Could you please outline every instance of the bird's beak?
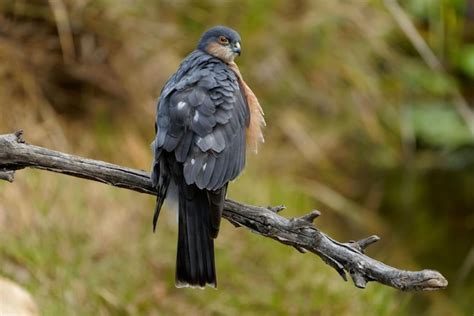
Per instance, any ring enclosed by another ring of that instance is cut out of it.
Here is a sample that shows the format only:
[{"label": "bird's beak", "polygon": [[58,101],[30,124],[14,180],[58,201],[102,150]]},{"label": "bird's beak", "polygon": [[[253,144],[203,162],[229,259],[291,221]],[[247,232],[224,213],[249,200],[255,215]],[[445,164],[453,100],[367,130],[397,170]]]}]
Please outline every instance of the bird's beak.
[{"label": "bird's beak", "polygon": [[240,56],[241,52],[241,49],[240,42],[235,42],[232,46],[232,52]]}]

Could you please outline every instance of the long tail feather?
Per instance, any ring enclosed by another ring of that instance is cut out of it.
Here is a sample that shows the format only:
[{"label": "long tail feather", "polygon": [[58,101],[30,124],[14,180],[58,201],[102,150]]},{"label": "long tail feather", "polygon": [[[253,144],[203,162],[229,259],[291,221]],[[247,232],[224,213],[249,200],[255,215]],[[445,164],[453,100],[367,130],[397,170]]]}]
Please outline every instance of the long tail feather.
[{"label": "long tail feather", "polygon": [[217,287],[214,257],[214,243],[209,234],[209,227],[210,209],[207,195],[207,191],[198,189],[195,185],[188,185],[184,183],[179,185],[179,225],[177,254],[176,273],[176,287],[198,287],[202,288],[207,285],[213,287]]},{"label": "long tail feather", "polygon": [[222,214],[224,206],[225,198],[227,190],[227,184],[219,190],[213,191],[208,191],[207,193],[209,201],[210,209],[210,226],[209,233],[211,238],[217,238],[219,231]]},{"label": "long tail feather", "polygon": [[155,232],[156,228],[157,221],[163,204],[166,197],[171,178],[170,177],[169,173],[166,168],[163,165],[160,169],[161,172],[159,173],[157,187],[157,196],[154,214],[153,219],[153,232]]}]

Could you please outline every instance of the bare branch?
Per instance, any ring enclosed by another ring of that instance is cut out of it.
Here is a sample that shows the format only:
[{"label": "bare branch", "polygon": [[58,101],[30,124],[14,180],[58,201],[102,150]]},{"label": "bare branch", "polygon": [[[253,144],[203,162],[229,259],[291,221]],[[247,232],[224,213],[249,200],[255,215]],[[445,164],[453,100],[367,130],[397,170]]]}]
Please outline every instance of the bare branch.
[{"label": "bare branch", "polygon": [[0,180],[4,180],[9,182],[13,182],[14,180],[14,171],[12,170],[0,170]]},{"label": "bare branch", "polygon": [[320,216],[321,214],[318,210],[314,210],[309,213],[298,218],[295,219],[301,221],[302,221],[310,224],[314,222],[316,218]]},{"label": "bare branch", "polygon": [[358,241],[350,241],[349,244],[350,246],[355,248],[359,250],[360,252],[364,253],[365,248],[366,248],[372,244],[380,240],[380,236],[379,238],[377,235],[373,235],[362,239]]},{"label": "bare branch", "polygon": [[278,205],[276,206],[268,206],[267,208],[272,211],[276,213],[278,213],[286,209],[287,208],[283,205]]},{"label": "bare branch", "polygon": [[[389,266],[367,256],[362,252],[366,247],[380,239],[376,236],[371,236],[355,242],[341,243],[331,238],[316,228],[313,224],[314,219],[321,214],[317,210],[298,218],[288,219],[276,214],[284,207],[261,207],[248,205],[227,199],[225,206],[223,217],[238,227],[243,226],[263,236],[268,237],[295,248],[301,252],[311,252],[317,255],[325,262],[332,267],[346,280],[348,272],[357,288],[364,288],[369,281],[375,281],[402,290],[436,290],[446,288],[448,282],[439,272],[431,270],[411,271],[400,270]],[[148,173],[100,161],[83,158],[27,144],[22,139],[22,131],[12,134],[0,135],[0,174],[11,174],[16,170],[29,167],[56,172],[101,182],[115,186],[153,195],[155,194]]]}]

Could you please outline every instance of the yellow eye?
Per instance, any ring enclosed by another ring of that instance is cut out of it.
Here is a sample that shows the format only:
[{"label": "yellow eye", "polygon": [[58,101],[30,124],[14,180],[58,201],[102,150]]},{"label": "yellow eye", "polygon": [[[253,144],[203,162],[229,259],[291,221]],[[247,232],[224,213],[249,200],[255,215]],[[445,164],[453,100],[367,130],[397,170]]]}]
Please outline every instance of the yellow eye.
[{"label": "yellow eye", "polygon": [[219,36],[218,41],[221,44],[225,45],[229,44],[229,42],[228,38],[227,38],[224,36]]}]

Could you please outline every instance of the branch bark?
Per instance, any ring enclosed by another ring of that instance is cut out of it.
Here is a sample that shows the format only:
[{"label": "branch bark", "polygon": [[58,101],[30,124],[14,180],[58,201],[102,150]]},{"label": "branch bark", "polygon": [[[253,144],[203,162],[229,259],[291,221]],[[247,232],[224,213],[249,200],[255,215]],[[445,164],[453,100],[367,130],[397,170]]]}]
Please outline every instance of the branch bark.
[{"label": "branch bark", "polygon": [[[312,222],[321,214],[316,210],[297,218],[288,219],[276,214],[285,208],[283,206],[271,207],[260,207],[245,204],[227,199],[225,206],[223,217],[238,227],[243,226],[263,236],[271,238],[284,244],[292,246],[302,253],[309,252],[316,254],[326,263],[335,269],[343,279],[347,281],[347,272],[352,279],[355,286],[363,289],[369,281],[375,281],[402,290],[435,290],[447,288],[448,281],[438,272],[433,270],[409,271],[401,270],[382,263],[364,254],[364,249],[380,239],[376,236],[371,236],[355,242],[342,243],[333,239],[315,227]],[[22,139],[22,130],[12,134],[0,135],[0,179],[13,182],[13,173],[17,170],[28,167],[61,173],[104,183],[115,186],[153,195],[155,191],[151,184],[148,173],[104,162],[67,154],[28,144]]]}]

